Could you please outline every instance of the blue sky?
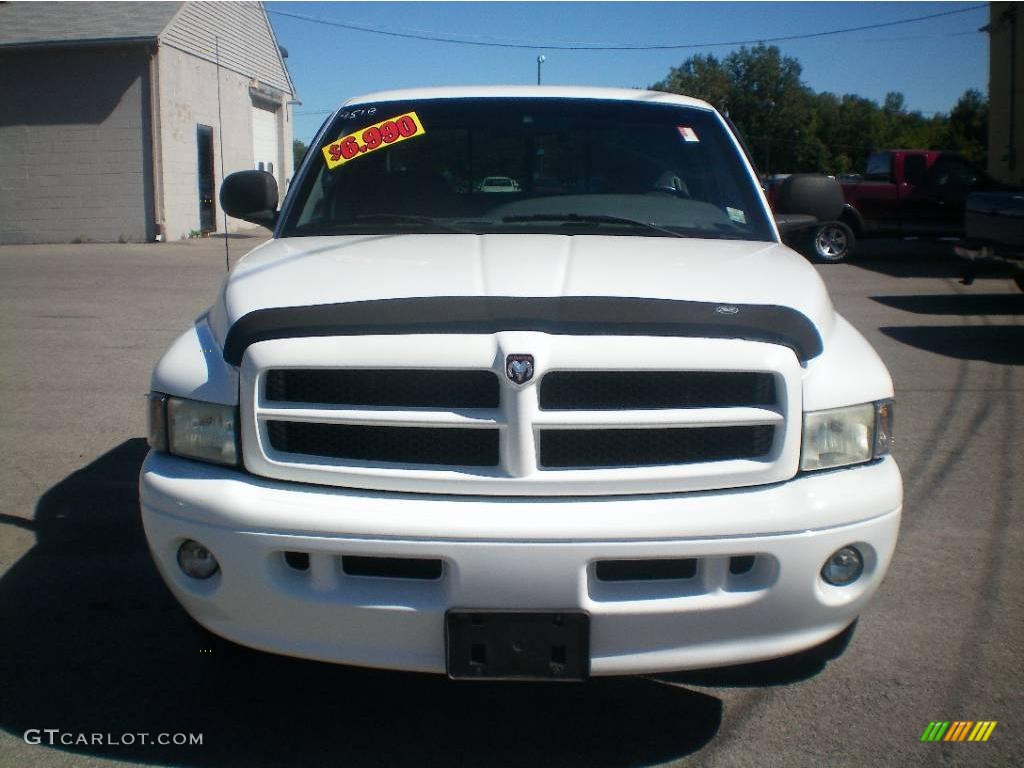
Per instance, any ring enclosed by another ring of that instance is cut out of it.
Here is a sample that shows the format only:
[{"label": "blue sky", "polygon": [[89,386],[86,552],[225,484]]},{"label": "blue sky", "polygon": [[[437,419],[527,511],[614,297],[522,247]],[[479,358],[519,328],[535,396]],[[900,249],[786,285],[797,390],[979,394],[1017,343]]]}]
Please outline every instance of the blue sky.
[{"label": "blue sky", "polygon": [[[270,2],[266,5],[280,44],[289,50],[288,64],[303,104],[295,108],[295,137],[309,141],[332,106],[361,93],[400,87],[464,84],[535,84],[538,54],[544,53],[543,80],[545,84],[647,87],[694,53],[712,53],[721,58],[739,46],[725,44],[695,49],[601,52],[495,48],[403,39],[316,24],[279,14],[289,13],[397,32],[531,45],[684,45],[760,39],[837,30],[971,8],[979,3],[913,2],[697,2],[370,2]],[[988,22],[987,5],[965,12],[899,26],[777,43],[783,53],[802,62],[804,82],[815,90],[855,94],[880,101],[888,91],[902,91],[908,108],[928,113],[949,110],[968,87],[987,92],[989,39],[977,29]]]}]

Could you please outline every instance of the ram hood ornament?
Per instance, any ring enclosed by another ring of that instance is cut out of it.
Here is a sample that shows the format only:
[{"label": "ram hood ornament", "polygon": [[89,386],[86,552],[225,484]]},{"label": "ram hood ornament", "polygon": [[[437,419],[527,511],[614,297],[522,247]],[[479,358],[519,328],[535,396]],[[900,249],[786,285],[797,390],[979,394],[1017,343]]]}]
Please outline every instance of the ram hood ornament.
[{"label": "ram hood ornament", "polygon": [[532,355],[526,354],[511,354],[506,357],[506,364],[505,368],[508,379],[517,385],[521,385],[531,380],[534,374],[534,359]]}]

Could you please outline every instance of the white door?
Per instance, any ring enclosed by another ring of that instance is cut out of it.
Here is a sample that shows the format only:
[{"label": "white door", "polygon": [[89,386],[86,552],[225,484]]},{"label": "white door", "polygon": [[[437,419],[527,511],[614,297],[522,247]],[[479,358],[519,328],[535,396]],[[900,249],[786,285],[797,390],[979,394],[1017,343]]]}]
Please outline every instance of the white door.
[{"label": "white door", "polygon": [[254,168],[272,173],[277,181],[279,191],[281,188],[277,112],[253,106],[252,113],[253,147]]}]

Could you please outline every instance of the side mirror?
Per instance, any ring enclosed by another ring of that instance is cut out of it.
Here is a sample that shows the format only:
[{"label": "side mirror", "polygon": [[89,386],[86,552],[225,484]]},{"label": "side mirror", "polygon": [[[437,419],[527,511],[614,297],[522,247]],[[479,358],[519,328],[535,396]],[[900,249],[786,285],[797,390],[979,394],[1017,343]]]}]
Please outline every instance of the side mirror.
[{"label": "side mirror", "polygon": [[258,170],[248,170],[230,174],[221,185],[220,198],[221,207],[228,215],[263,226],[272,227],[277,219],[278,192],[276,180],[272,174]]},{"label": "side mirror", "polygon": [[[784,216],[795,215],[810,216],[820,222],[839,220],[842,213],[845,202],[841,186],[836,179],[819,174],[793,174],[785,179],[779,187],[775,200],[775,212]],[[776,216],[777,224],[781,217]]]}]

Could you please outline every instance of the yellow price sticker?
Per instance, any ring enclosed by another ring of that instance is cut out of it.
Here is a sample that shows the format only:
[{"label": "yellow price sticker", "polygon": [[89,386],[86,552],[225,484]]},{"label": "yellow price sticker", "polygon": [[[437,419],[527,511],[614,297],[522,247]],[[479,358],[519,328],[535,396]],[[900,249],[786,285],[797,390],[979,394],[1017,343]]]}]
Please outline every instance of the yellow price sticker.
[{"label": "yellow price sticker", "polygon": [[392,117],[340,138],[322,149],[328,168],[332,170],[359,157],[408,139],[425,134],[423,126],[415,112],[410,112],[396,117]]}]

